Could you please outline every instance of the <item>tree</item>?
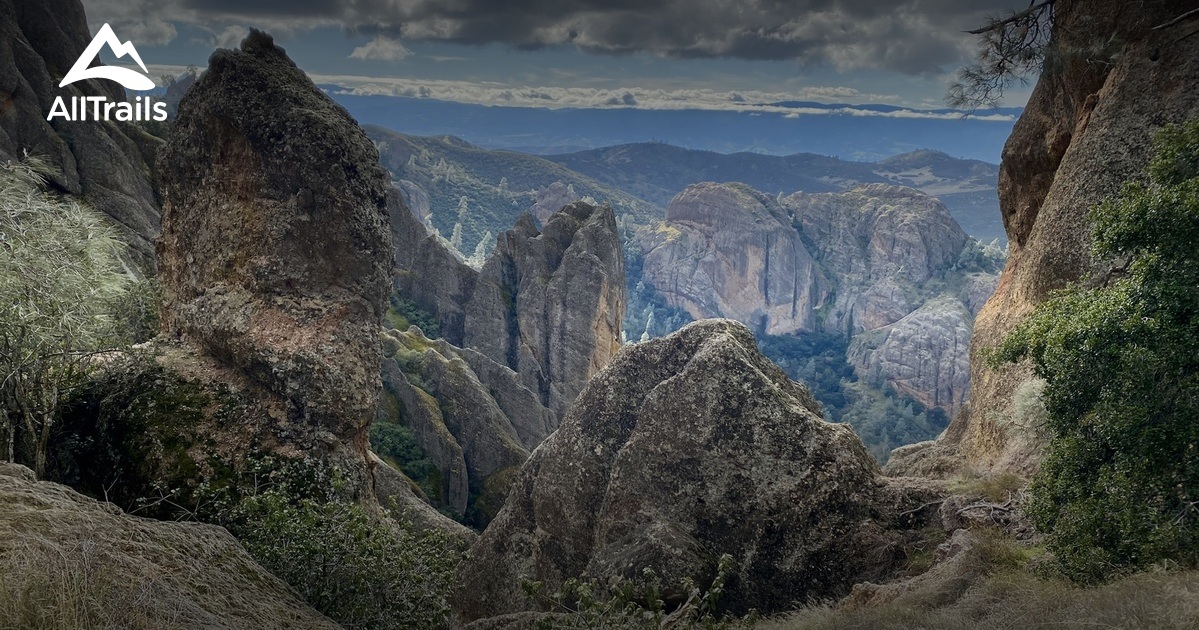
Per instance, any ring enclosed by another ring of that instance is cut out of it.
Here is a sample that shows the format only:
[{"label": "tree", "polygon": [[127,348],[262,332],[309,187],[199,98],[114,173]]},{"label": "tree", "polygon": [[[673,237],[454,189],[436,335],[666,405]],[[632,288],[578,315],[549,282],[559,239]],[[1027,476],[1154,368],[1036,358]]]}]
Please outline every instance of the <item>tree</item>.
[{"label": "tree", "polygon": [[1027,8],[990,21],[982,27],[967,32],[981,37],[974,63],[960,69],[956,80],[950,87],[946,101],[950,107],[970,110],[997,106],[1003,96],[1005,89],[1014,82],[1026,83],[1028,78],[1041,70],[1053,30],[1055,0],[1032,1]]},{"label": "tree", "polygon": [[1157,153],[1148,168],[1148,184],[1128,183],[1117,197],[1092,209],[1094,257],[1116,261],[1101,287],[1071,287],[1043,303],[1003,341],[993,358],[996,363],[1030,359],[1036,375],[1044,380],[1045,423],[1053,438],[1033,485],[1030,513],[1044,532],[1066,576],[1089,583],[1164,560],[1199,565],[1199,247],[1199,119],[1181,127],[1168,127],[1159,136]]},{"label": "tree", "polygon": [[70,199],[47,193],[44,184],[47,168],[36,159],[0,164],[0,429],[5,440],[0,456],[14,462],[19,452],[32,460],[34,471],[41,477],[45,469],[48,442],[61,397],[85,376],[90,359],[118,336],[120,322],[112,306],[131,282],[121,263],[122,244],[113,228],[96,212]]}]

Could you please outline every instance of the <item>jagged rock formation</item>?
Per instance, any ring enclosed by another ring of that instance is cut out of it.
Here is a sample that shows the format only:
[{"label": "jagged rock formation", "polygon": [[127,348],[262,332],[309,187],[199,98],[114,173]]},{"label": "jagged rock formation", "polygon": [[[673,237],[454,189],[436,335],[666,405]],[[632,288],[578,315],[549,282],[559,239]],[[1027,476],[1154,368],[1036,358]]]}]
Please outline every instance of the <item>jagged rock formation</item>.
[{"label": "jagged rock formation", "polygon": [[409,427],[438,473],[431,479],[438,487],[431,498],[435,504],[478,526],[485,526],[499,509],[518,468],[556,425],[554,413],[539,404],[535,395],[521,384],[518,374],[474,351],[456,348],[442,340],[428,340],[417,327],[404,331],[385,332],[384,388],[385,398],[381,420]]},{"label": "jagged rock formation", "polygon": [[544,582],[547,591],[584,572],[603,581],[613,576],[640,577],[644,566],[655,569],[667,600],[677,597],[679,577],[711,580],[719,555],[732,554],[735,569],[722,600],[731,611],[775,611],[794,602],[846,592],[851,584],[884,571],[893,560],[887,549],[895,534],[887,530],[918,495],[884,485],[870,456],[847,426],[824,423],[808,390],[790,379],[758,352],[751,331],[731,320],[705,320],[666,337],[628,347],[586,387],[560,427],[534,453],[522,469],[504,508],[460,564],[461,585],[456,601],[463,622],[526,609],[530,605],[520,589],[521,575]]},{"label": "jagged rock formation", "polygon": [[524,214],[514,229],[500,235],[495,249],[478,273],[466,265],[411,217],[398,195],[389,204],[397,250],[395,283],[399,295],[436,314],[443,339],[457,347],[472,349],[519,374],[522,384],[537,395],[539,403],[560,417],[590,377],[610,361],[619,347],[622,320],[627,302],[623,258],[613,210],[578,201],[554,214],[539,232],[530,214]]},{"label": "jagged rock formation", "polygon": [[971,314],[962,301],[944,295],[927,303],[895,323],[858,335],[850,345],[847,358],[859,375],[878,375],[878,381],[885,380],[901,394],[919,401],[928,408],[940,407],[953,417],[967,401],[969,393],[969,367],[968,350],[971,333]]},{"label": "jagged rock formation", "polygon": [[393,255],[387,220],[388,181],[374,148],[349,115],[315,86],[264,33],[253,31],[239,49],[214,52],[206,72],[183,99],[171,138],[158,157],[164,192],[164,221],[158,248],[159,278],[164,292],[163,333],[155,342],[153,361],[116,362],[65,414],[68,435],[57,461],[57,477],[92,492],[119,488],[121,506],[168,491],[184,506],[198,489],[238,484],[254,462],[293,462],[316,476],[336,474],[344,482],[335,488],[341,498],[390,506],[393,498],[418,527],[439,527],[467,536],[466,531],[419,500],[403,476],[370,454],[366,430],[375,413],[380,389],[378,335],[390,285],[388,272]]},{"label": "jagged rock formation", "polygon": [[25,152],[45,160],[57,171],[50,179],[51,184],[62,192],[79,196],[112,219],[130,243],[137,263],[151,270],[154,264],[154,239],[158,232],[159,210],[150,170],[161,141],[130,123],[114,122],[46,120],[56,96],[69,100],[75,96],[103,96],[116,101],[125,100],[122,87],[108,80],[85,80],[60,88],[58,84],[92,39],[80,0],[47,0],[39,2],[0,0],[0,160],[20,159]]},{"label": "jagged rock formation", "polygon": [[593,375],[610,362],[620,346],[621,327],[627,302],[623,258],[613,210],[577,201],[554,214],[539,232],[529,214],[522,215],[514,229],[500,235],[495,250],[483,266],[467,309],[463,345],[517,371],[526,387],[538,395],[542,404],[561,416]]},{"label": "jagged rock formation", "polygon": [[542,186],[536,191],[534,204],[529,210],[543,226],[555,212],[580,198],[571,185],[558,180],[546,186]]},{"label": "jagged rock formation", "polygon": [[[1032,471],[1039,461],[1042,439],[1026,428],[1014,425],[1011,403],[1015,391],[1032,376],[1026,365],[994,370],[986,364],[983,350],[994,346],[1054,289],[1103,276],[1108,266],[1089,257],[1088,208],[1117,193],[1124,181],[1140,176],[1152,152],[1152,136],[1163,124],[1199,117],[1199,37],[1181,37],[1194,27],[1194,20],[1184,20],[1168,28],[1152,29],[1194,8],[1193,2],[1173,0],[1132,5],[1118,0],[1060,0],[1055,4],[1054,65],[1041,76],[1005,148],[1000,174],[1000,206],[1012,250],[996,291],[976,318],[971,354],[972,400],[970,412],[955,419],[940,446],[956,448],[969,466],[978,471]],[[930,457],[930,451],[914,451],[908,458]]]},{"label": "jagged rock formation", "polygon": [[[340,627],[299,599],[286,584],[260,567],[228,532],[220,527],[190,522],[163,522],[126,515],[116,506],[90,499],[58,484],[35,481],[32,471],[21,466],[0,462],[0,580],[5,586],[8,604],[17,604],[23,591],[36,605],[79,606],[65,614],[84,612],[84,616],[63,623],[98,623],[106,627],[279,628],[326,628],[332,630]],[[32,623],[36,621],[15,608],[5,610],[7,623]],[[56,596],[64,599],[53,602],[47,598]]]},{"label": "jagged rock formation", "polygon": [[686,309],[693,318],[729,317],[746,323],[769,335],[816,329],[816,314],[832,292],[832,283],[825,277],[792,224],[792,216],[774,200],[743,185],[705,183],[687,187],[670,202],[663,223],[640,236],[639,244],[645,253],[644,280],[663,294],[671,305]]},{"label": "jagged rock formation", "polygon": [[346,111],[324,95],[264,33],[254,33],[238,51],[218,50],[210,59],[208,69],[183,100],[173,133],[159,160],[164,192],[163,230],[158,246],[159,276],[165,295],[163,330],[242,371],[289,403],[287,421],[327,432],[365,452],[365,429],[374,411],[379,387],[377,329],[385,308],[392,248],[384,203],[389,184],[373,146]]}]

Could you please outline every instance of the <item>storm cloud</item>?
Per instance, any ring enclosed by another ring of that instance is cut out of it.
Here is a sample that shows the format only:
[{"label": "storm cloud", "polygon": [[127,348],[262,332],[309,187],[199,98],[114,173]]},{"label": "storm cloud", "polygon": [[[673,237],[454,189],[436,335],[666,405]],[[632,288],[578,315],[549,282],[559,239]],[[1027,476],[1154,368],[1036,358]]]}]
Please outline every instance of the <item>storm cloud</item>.
[{"label": "storm cloud", "polygon": [[267,28],[291,30],[337,25],[350,34],[384,38],[389,42],[441,41],[468,44],[503,43],[523,50],[564,45],[599,54],[647,53],[672,58],[733,58],[751,60],[793,60],[802,64],[823,64],[842,70],[878,69],[914,75],[937,72],[947,65],[957,64],[969,56],[973,40],[962,32],[1001,12],[1028,4],[1019,0],[778,0],[514,0],[268,0],[88,0],[89,17],[139,29],[154,20],[188,22],[219,33],[230,24],[250,24]]}]

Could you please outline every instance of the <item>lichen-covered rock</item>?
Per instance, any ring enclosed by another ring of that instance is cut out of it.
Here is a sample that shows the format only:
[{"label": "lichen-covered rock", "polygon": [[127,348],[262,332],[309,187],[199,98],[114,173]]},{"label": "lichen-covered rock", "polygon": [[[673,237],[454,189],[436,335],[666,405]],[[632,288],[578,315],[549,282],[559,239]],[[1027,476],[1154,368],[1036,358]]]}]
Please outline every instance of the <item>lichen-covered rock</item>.
[{"label": "lichen-covered rock", "polygon": [[0,107],[0,160],[21,159],[26,152],[47,162],[55,171],[49,182],[62,192],[79,196],[112,219],[131,246],[136,262],[147,269],[154,269],[154,240],[159,228],[159,211],[150,170],[160,141],[135,125],[127,122],[67,121],[60,117],[46,121],[56,97],[101,96],[114,101],[125,100],[122,87],[108,80],[84,80],[59,88],[58,84],[92,39],[80,0],[46,0],[32,3],[24,0],[0,0]]},{"label": "lichen-covered rock", "polygon": [[[613,576],[638,577],[648,565],[660,576],[710,579],[721,553],[733,556],[733,573],[722,601],[729,610],[776,611],[794,602],[844,593],[855,582],[884,573],[894,560],[890,524],[911,500],[906,490],[883,485],[873,460],[847,426],[824,423],[812,395],[759,353],[750,330],[731,320],[704,320],[664,338],[630,346],[588,384],[557,431],[540,446],[522,468],[505,506],[460,564],[461,585],[455,600],[463,622],[529,609],[520,585],[522,576],[543,582],[550,591],[567,579],[585,573],[602,581]],[[665,583],[667,598],[679,586]]]},{"label": "lichen-covered rock", "polygon": [[288,403],[287,422],[325,431],[365,453],[365,429],[374,413],[379,387],[377,330],[385,307],[392,251],[385,198],[390,186],[373,145],[345,110],[333,102],[262,32],[253,32],[238,50],[219,50],[212,55],[207,70],[182,100],[171,138],[158,157],[164,195],[162,235],[158,243],[159,278],[165,292],[164,330],[239,370]]},{"label": "lichen-covered rock", "polygon": [[[228,532],[219,527],[191,522],[164,522],[127,515],[115,506],[85,497],[62,485],[35,481],[32,471],[17,465],[0,462],[0,579],[6,590],[5,603],[16,604],[23,590],[49,618],[119,627],[198,628],[324,628],[334,630],[340,627],[299,599],[286,584],[260,567]],[[47,617],[24,616],[19,608],[0,610],[9,624],[47,622]]]},{"label": "lichen-covered rock", "polygon": [[902,395],[911,397],[929,408],[940,407],[952,418],[969,398],[969,346],[971,334],[971,314],[962,302],[954,298],[944,296],[925,303],[921,308],[892,324],[857,336],[850,345],[846,356],[859,375],[878,375]]},{"label": "lichen-covered rock", "polygon": [[1199,117],[1199,37],[1183,37],[1195,22],[1184,20],[1166,28],[1153,29],[1195,7],[1190,0],[1171,0],[1133,5],[1119,0],[1060,0],[1056,3],[1052,63],[1048,63],[1004,148],[999,185],[1000,204],[1011,252],[996,290],[975,321],[971,363],[972,401],[970,412],[957,418],[946,433],[945,442],[959,446],[965,462],[977,472],[1028,472],[1038,465],[1043,438],[1014,422],[1010,406],[1016,390],[1033,376],[1026,364],[995,370],[986,363],[984,350],[993,347],[1053,291],[1076,281],[1088,282],[1106,275],[1108,264],[1090,259],[1088,209],[1117,193],[1125,180],[1140,177],[1151,156],[1153,134],[1164,125]]}]

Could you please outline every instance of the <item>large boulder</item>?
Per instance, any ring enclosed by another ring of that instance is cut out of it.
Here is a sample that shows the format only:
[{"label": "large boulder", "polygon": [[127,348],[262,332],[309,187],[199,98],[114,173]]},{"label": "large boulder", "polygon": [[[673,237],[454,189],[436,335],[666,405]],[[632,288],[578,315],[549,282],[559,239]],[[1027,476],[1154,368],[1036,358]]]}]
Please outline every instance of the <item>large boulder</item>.
[{"label": "large boulder", "polygon": [[568,413],[560,428],[536,449],[522,470],[501,512],[473,546],[459,569],[461,584],[455,600],[463,622],[533,608],[520,587],[524,578],[543,582],[549,593],[569,578],[586,574],[602,581],[615,577],[640,580],[644,566],[655,569],[667,600],[679,595],[679,578],[692,577],[702,585],[714,575],[720,555],[731,554],[734,565],[722,601],[731,611],[776,611],[798,602],[846,593],[853,583],[883,574],[895,560],[895,535],[889,528],[909,507],[913,496],[881,483],[876,464],[848,426],[824,423],[812,395],[759,353],[750,330],[731,320],[708,320],[695,323],[669,336],[628,347],[590,382]]},{"label": "large boulder", "polygon": [[[1100,282],[1112,265],[1090,258],[1088,209],[1118,193],[1124,181],[1140,177],[1151,156],[1153,134],[1164,125],[1199,117],[1199,37],[1186,36],[1195,20],[1183,20],[1164,28],[1154,29],[1195,8],[1189,0],[1166,0],[1135,5],[1117,0],[1060,0],[1054,5],[1055,25],[1046,67],[1004,148],[999,187],[1000,203],[1011,252],[995,292],[976,318],[971,353],[972,400],[969,413],[958,416],[948,430],[941,446],[952,446],[974,471],[1030,473],[1039,463],[1045,437],[1019,422],[1013,407],[1014,395],[1033,376],[1026,363],[996,370],[987,365],[985,350],[993,347],[1054,291],[1075,282]],[[911,452],[913,456],[928,457],[928,449]]]},{"label": "large boulder", "polygon": [[[59,622],[89,627],[200,628],[229,629],[250,627],[268,629],[303,628],[336,630],[339,626],[303,602],[286,584],[260,567],[228,532],[219,527],[192,522],[164,522],[127,515],[113,505],[85,497],[62,485],[36,481],[30,469],[0,462],[0,583],[4,584],[7,606],[1,607],[8,627]],[[30,604],[21,608],[22,594]]]},{"label": "large boulder", "polygon": [[59,117],[46,121],[56,97],[100,96],[117,102],[125,99],[124,90],[111,80],[80,80],[60,89],[58,84],[92,39],[80,0],[49,0],[33,2],[22,0],[0,0],[0,161],[21,158],[27,153],[48,163],[55,171],[48,180],[57,190],[80,197],[113,220],[131,246],[135,261],[149,271],[154,267],[154,240],[159,228],[159,211],[151,170],[155,152],[162,142],[131,123],[112,121],[67,121]]},{"label": "large boulder", "polygon": [[378,328],[386,305],[392,251],[386,203],[389,181],[372,143],[343,108],[331,101],[265,34],[255,31],[235,50],[219,50],[212,55],[207,70],[182,100],[174,129],[159,158],[164,194],[162,235],[158,243],[159,278],[165,294],[163,330],[242,372],[288,403],[286,422],[332,433],[337,439],[365,453],[366,428],[373,415],[380,385]]}]

